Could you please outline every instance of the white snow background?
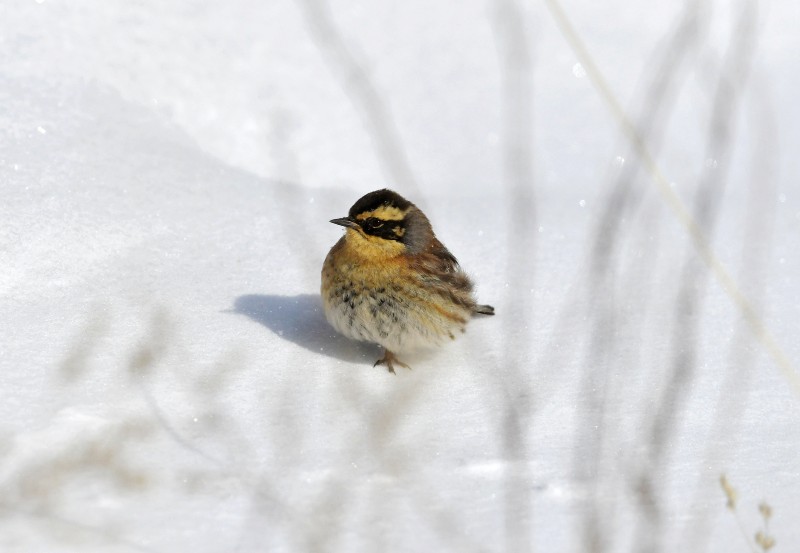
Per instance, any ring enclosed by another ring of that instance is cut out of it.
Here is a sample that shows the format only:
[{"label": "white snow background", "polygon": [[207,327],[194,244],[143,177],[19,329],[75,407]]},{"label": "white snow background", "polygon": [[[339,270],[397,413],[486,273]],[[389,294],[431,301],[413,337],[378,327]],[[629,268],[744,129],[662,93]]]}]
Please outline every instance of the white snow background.
[{"label": "white snow background", "polygon": [[[185,1],[5,0],[0,12],[0,552],[511,551],[759,551],[774,536],[776,552],[800,548],[800,339],[800,163],[800,33],[800,5],[789,0],[652,2],[282,0]],[[330,223],[364,193],[388,185],[426,211],[440,237],[475,279],[480,301],[495,305],[498,315],[474,320],[463,337],[440,350],[406,358],[414,369],[393,375],[371,365],[381,351],[334,335],[321,314],[318,291],[321,261],[343,231]],[[724,473],[737,494],[731,505],[719,482]],[[761,502],[773,511],[766,529]]]}]

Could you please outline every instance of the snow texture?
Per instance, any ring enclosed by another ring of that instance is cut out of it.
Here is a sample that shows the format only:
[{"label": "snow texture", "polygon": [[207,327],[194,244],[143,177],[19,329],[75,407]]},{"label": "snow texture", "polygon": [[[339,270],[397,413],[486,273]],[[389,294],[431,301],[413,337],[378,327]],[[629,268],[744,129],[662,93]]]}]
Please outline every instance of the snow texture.
[{"label": "snow texture", "polygon": [[[800,388],[800,192],[800,107],[798,2],[591,2],[297,0],[208,2],[13,0],[0,5],[0,548],[3,552],[594,551],[747,551],[764,524],[759,502],[772,508],[767,531],[782,552],[800,547]],[[478,300],[496,306],[497,316],[475,320],[456,343],[404,359],[414,368],[394,375],[372,365],[382,351],[338,336],[323,318],[318,291],[322,260],[343,230],[329,223],[364,193],[388,185],[423,208],[438,234],[477,283]],[[731,509],[718,479],[724,474],[738,493]]]}]

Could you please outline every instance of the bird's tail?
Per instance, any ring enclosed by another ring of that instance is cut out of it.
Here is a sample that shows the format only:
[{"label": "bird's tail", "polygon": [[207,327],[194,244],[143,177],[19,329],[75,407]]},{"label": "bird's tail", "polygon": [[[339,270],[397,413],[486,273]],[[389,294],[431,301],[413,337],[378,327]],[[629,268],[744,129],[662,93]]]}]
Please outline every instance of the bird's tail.
[{"label": "bird's tail", "polygon": [[479,314],[488,315],[494,315],[495,311],[494,307],[489,305],[476,305],[473,309],[473,315]]}]

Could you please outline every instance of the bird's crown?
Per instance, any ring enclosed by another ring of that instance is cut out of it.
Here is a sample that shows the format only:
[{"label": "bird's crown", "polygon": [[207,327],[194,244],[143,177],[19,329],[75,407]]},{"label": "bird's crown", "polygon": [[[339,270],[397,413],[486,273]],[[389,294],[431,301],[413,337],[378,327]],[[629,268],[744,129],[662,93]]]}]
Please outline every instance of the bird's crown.
[{"label": "bird's crown", "polygon": [[354,219],[359,220],[365,220],[372,217],[386,221],[395,220],[402,220],[413,204],[395,192],[388,189],[382,189],[368,193],[358,200],[349,210],[349,216]]}]

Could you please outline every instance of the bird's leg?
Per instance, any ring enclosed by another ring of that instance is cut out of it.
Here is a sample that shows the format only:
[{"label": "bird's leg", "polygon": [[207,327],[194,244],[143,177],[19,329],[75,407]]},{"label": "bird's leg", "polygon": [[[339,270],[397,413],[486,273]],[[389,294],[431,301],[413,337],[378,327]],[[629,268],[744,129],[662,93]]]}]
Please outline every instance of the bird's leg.
[{"label": "bird's leg", "polygon": [[385,351],[384,357],[376,361],[373,366],[386,365],[389,372],[395,374],[394,365],[395,364],[410,370],[412,368],[401,361],[390,351],[387,348]]}]

